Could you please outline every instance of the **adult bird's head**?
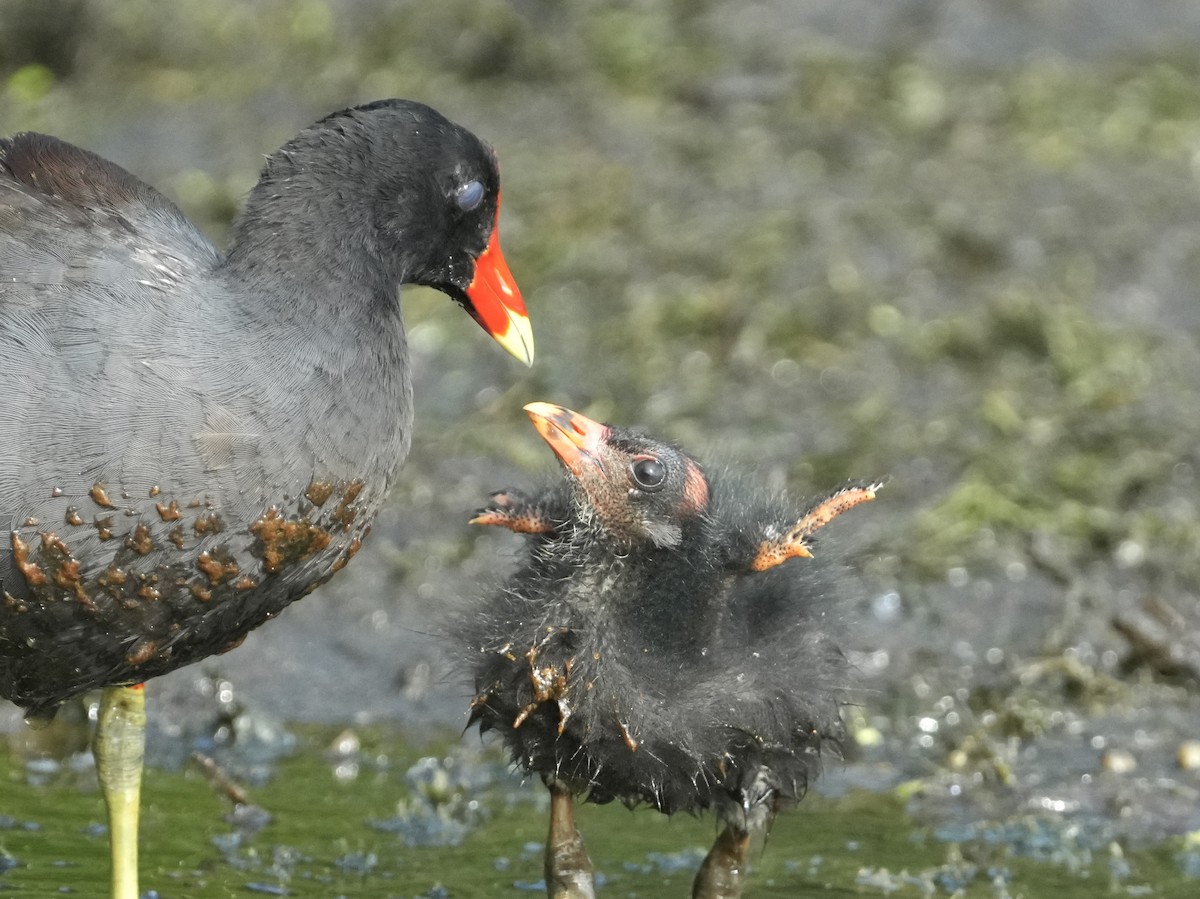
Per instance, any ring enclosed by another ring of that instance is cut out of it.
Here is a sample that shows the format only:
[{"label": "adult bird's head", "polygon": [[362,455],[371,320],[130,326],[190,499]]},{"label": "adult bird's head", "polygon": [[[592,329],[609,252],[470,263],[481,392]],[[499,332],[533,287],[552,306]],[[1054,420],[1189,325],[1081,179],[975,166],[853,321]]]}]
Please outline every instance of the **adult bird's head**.
[{"label": "adult bird's head", "polygon": [[[409,145],[427,159],[441,159],[444,164],[421,167],[424,184],[405,183],[410,170],[400,171],[397,183],[382,186],[404,192],[411,202],[390,206],[396,217],[381,223],[384,235],[392,235],[420,260],[418,268],[409,274],[410,282],[436,288],[454,299],[509,353],[530,366],[534,357],[533,337],[524,302],[500,248],[499,227],[501,196],[499,169],[494,152],[470,132],[448,121],[434,110],[406,100],[398,112],[420,119],[412,129]],[[437,245],[412,247],[413,234],[437,235]]]},{"label": "adult bird's head", "polygon": [[[267,232],[278,237],[272,259],[310,252],[315,244],[336,245],[333,257],[351,260],[349,275],[378,283],[380,290],[390,294],[401,283],[434,287],[459,303],[509,354],[532,365],[535,344],[524,301],[500,249],[498,222],[501,196],[499,169],[493,151],[472,133],[425,105],[413,101],[390,99],[338,111],[311,126],[270,157],[252,197],[258,199],[256,218],[269,220]],[[313,236],[311,222],[322,220],[344,222],[342,229]],[[236,231],[229,255],[237,263],[245,256]],[[311,272],[312,259],[301,259],[291,268]],[[329,208],[323,216],[308,211],[323,205]],[[297,207],[307,214],[297,218]]]}]

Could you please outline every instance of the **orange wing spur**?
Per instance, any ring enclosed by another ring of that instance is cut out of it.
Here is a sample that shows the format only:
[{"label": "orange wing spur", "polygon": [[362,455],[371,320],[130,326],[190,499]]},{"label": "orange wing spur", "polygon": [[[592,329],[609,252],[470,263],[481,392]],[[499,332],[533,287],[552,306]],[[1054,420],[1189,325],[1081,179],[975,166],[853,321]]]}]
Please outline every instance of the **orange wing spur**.
[{"label": "orange wing spur", "polygon": [[860,504],[874,499],[878,490],[883,486],[882,482],[847,484],[817,502],[791,527],[784,534],[777,536],[769,534],[760,544],[750,566],[752,571],[764,571],[795,557],[811,558],[812,554],[808,538],[839,515]]},{"label": "orange wing spur", "polygon": [[539,504],[516,490],[497,491],[490,495],[488,505],[478,510],[470,520],[469,524],[504,527],[517,533],[532,534],[547,534],[555,531],[555,523],[551,515]]}]

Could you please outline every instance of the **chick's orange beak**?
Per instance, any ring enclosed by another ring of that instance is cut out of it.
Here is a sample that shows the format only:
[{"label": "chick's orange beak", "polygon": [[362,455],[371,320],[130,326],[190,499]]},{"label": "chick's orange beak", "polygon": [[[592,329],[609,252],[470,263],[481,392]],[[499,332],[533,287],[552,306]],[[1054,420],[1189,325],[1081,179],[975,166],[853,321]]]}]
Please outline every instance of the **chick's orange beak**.
[{"label": "chick's orange beak", "polygon": [[499,206],[498,202],[495,223],[487,246],[476,260],[474,276],[465,292],[469,301],[468,311],[483,328],[509,353],[527,365],[531,365],[534,358],[534,346],[532,330],[522,297],[500,249],[499,238]]},{"label": "chick's orange beak", "polygon": [[566,467],[578,478],[583,474],[585,464],[603,468],[600,452],[608,432],[608,427],[564,407],[544,402],[534,402],[523,407],[539,433]]}]

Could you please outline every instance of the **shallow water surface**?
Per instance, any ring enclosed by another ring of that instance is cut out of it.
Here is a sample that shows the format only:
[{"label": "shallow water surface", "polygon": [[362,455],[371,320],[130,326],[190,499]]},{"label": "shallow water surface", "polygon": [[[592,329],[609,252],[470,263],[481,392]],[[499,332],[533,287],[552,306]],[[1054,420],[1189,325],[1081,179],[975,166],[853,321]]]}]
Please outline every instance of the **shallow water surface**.
[{"label": "shallow water surface", "polygon": [[[337,734],[326,730],[305,730],[268,782],[248,789],[249,804],[239,809],[192,764],[181,771],[149,770],[144,787],[142,886],[163,899],[257,894],[305,897],[469,897],[539,895],[547,801],[540,783],[522,783],[493,751],[452,739],[415,748],[395,733]],[[747,897],[866,895],[1055,896],[1069,899],[1107,893],[1168,897],[1194,895],[1197,883],[1183,878],[1176,853],[1163,849],[1126,855],[1106,835],[1031,817],[958,831],[920,827],[906,813],[900,790],[881,793],[852,788],[835,797],[813,794],[796,810],[780,816],[766,846],[754,851]],[[107,846],[102,807],[84,755],[39,786],[22,784],[29,772],[0,754],[0,780],[8,785],[0,805],[0,891],[6,895],[103,894],[107,884]],[[683,896],[715,830],[711,818],[665,817],[651,811],[584,805],[577,816],[598,872],[600,896]],[[830,773],[836,784],[865,774],[837,765]]]}]

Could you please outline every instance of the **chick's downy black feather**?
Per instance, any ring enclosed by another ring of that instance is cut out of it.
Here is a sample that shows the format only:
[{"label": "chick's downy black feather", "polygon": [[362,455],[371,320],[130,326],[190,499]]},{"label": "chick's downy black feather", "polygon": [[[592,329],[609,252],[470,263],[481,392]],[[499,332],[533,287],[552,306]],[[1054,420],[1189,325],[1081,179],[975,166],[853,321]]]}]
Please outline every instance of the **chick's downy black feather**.
[{"label": "chick's downy black feather", "polygon": [[711,808],[746,827],[801,797],[819,768],[822,750],[839,745],[844,732],[839,710],[852,683],[851,669],[835,642],[837,566],[810,553],[812,533],[840,511],[873,496],[874,485],[849,485],[809,507],[797,509],[779,497],[767,497],[733,471],[712,477],[679,448],[632,431],[601,425],[560,407],[534,403],[527,410],[566,468],[568,480],[535,495],[501,492],[473,519],[531,535],[519,568],[501,589],[470,607],[457,624],[476,683],[470,721],[500,734],[518,766],[598,802],[646,803],[666,813]]}]

